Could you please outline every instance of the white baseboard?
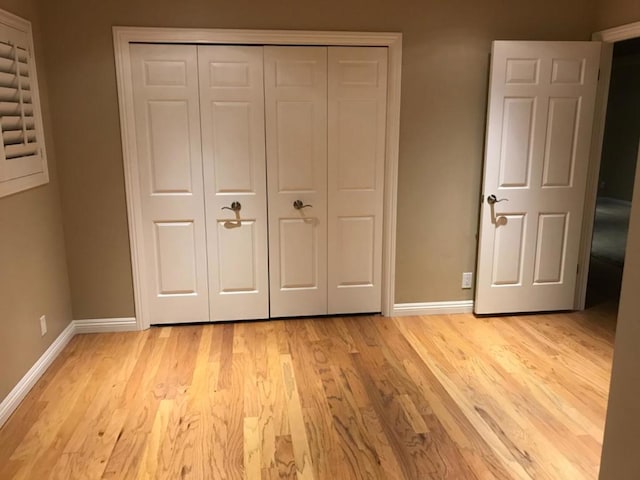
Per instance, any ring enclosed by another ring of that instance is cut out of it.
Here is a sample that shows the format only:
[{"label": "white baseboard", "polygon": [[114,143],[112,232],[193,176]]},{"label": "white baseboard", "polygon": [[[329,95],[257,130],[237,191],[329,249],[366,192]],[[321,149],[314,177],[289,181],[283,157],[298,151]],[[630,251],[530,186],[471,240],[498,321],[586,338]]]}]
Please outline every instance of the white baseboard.
[{"label": "white baseboard", "polygon": [[75,334],[75,327],[74,322],[71,322],[54,341],[44,353],[29,370],[2,402],[0,404],[0,427],[6,422],[25,397],[68,343]]},{"label": "white baseboard", "polygon": [[113,318],[111,319],[92,319],[72,321],[55,340],[0,404],[0,427],[4,424],[55,359],[69,342],[76,334],[137,331],[138,327],[135,318]]},{"label": "white baseboard", "polygon": [[393,310],[393,316],[435,315],[442,314],[450,314],[469,313],[473,312],[473,300],[467,300],[465,301],[424,302],[422,303],[409,303],[395,304]]},{"label": "white baseboard", "polygon": [[75,333],[79,334],[92,333],[121,332],[132,331],[136,331],[139,329],[135,317],[129,318],[114,318],[94,319],[74,320],[73,323],[75,326]]}]

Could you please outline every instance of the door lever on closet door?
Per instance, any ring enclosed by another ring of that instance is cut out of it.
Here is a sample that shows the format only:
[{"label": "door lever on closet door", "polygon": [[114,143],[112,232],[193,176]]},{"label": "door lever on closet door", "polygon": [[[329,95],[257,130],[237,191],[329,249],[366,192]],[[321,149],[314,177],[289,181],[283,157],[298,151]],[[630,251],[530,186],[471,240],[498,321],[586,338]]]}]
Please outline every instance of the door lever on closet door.
[{"label": "door lever on closet door", "polygon": [[304,204],[301,200],[297,200],[293,202],[293,207],[298,210],[304,209],[304,208],[308,207],[312,207],[312,205],[308,204]]},{"label": "door lever on closet door", "polygon": [[228,207],[226,206],[221,208],[222,210],[226,209],[231,210],[234,212],[238,212],[240,211],[242,207],[240,203],[240,202],[235,201],[233,202],[232,202],[230,207]]}]

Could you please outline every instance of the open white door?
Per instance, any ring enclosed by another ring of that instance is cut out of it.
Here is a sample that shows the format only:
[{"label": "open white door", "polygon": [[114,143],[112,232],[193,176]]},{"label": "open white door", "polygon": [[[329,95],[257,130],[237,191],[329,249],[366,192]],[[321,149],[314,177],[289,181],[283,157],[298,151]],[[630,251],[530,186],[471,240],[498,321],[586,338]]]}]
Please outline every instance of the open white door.
[{"label": "open white door", "polygon": [[573,308],[588,161],[599,65],[600,44],[596,42],[519,42],[499,41],[493,43],[478,259],[475,312],[479,314],[565,310]]}]

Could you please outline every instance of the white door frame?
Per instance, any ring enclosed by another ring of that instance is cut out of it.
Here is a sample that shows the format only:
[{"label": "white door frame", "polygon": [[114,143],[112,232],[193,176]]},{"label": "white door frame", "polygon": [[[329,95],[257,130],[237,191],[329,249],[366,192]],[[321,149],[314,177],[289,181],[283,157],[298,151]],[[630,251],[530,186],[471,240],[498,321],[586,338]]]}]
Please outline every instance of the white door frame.
[{"label": "white door frame", "polygon": [[597,32],[592,35],[592,40],[602,42],[600,69],[600,81],[598,86],[594,116],[594,122],[583,217],[583,223],[579,259],[579,270],[576,284],[575,305],[576,310],[584,310],[585,308],[592,239],[594,225],[599,176],[601,161],[612,65],[613,47],[614,43],[621,41],[640,37],[640,21],[625,25]]},{"label": "white door frame", "polygon": [[129,44],[138,42],[159,43],[287,45],[362,46],[379,46],[388,47],[388,71],[386,143],[382,274],[382,314],[389,317],[392,313],[394,303],[395,277],[396,217],[400,111],[402,34],[382,32],[348,32],[202,29],[131,27],[113,27],[114,45],[123,154],[135,306],[137,327],[140,331],[149,327],[149,320],[144,295],[144,276],[141,272],[144,258],[141,223],[142,216],[137,161],[136,137],[133,106],[133,94]]}]

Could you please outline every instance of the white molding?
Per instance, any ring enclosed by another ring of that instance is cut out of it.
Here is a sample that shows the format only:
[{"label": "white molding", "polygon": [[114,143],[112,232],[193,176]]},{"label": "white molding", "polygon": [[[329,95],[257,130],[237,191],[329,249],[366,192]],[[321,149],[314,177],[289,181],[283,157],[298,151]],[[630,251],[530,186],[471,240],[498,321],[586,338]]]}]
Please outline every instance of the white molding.
[{"label": "white molding", "polygon": [[114,318],[94,319],[74,320],[73,322],[76,334],[96,333],[119,332],[126,332],[139,330],[135,316],[128,318]]},{"label": "white molding", "polygon": [[473,300],[468,300],[464,301],[454,301],[432,302],[394,304],[393,317],[404,316],[435,315],[449,314],[472,313],[474,304]]},{"label": "white molding", "polygon": [[577,276],[574,308],[578,310],[585,310],[586,297],[592,240],[602,151],[612,65],[613,45],[616,42],[640,37],[640,21],[620,26],[594,33],[591,40],[602,42],[600,69],[600,77],[594,114],[594,121],[585,197],[579,260],[580,269]]},{"label": "white molding", "polygon": [[640,21],[628,24],[627,24],[597,32],[592,35],[592,39],[595,41],[600,41],[610,43],[626,40],[638,37],[640,36]]},{"label": "white molding", "polygon": [[127,27],[113,27],[114,47],[120,115],[122,144],[134,290],[137,324],[139,329],[146,329],[150,325],[144,292],[148,290],[142,272],[144,256],[141,225],[142,214],[137,163],[136,138],[133,105],[133,90],[130,59],[130,44],[134,42],[159,43],[168,43],[284,45],[298,45],[383,46],[388,48],[387,124],[386,135],[385,184],[383,232],[382,313],[388,317],[394,310],[394,302],[398,164],[399,152],[402,39],[402,33],[372,32],[237,30],[207,29]]},{"label": "white molding", "polygon": [[69,342],[76,332],[74,322],[70,322],[67,326],[23,377],[7,396],[0,404],[0,427],[6,422],[25,397]]}]

